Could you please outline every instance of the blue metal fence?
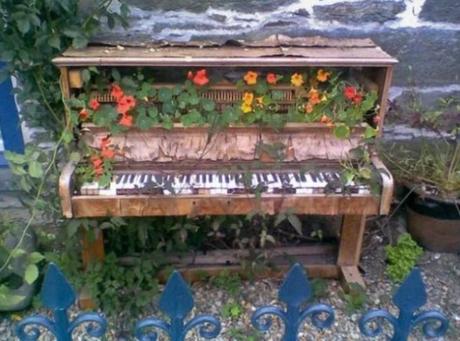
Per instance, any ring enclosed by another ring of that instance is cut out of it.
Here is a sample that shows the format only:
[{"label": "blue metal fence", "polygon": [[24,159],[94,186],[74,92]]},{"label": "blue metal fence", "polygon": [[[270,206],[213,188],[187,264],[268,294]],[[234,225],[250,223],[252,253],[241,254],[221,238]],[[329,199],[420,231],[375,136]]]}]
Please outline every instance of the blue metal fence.
[{"label": "blue metal fence", "polygon": [[[1,135],[5,149],[19,153],[24,153],[24,145],[22,133],[17,109],[12,91],[13,90],[12,86],[11,79],[7,79],[2,83],[0,83],[0,127]],[[2,153],[0,151],[0,166],[5,166],[6,162],[3,157]],[[0,62],[0,69],[4,68],[4,63]]]},{"label": "blue metal fence", "polygon": [[[71,341],[74,329],[83,324],[88,324],[86,330],[90,336],[101,337],[105,334],[107,323],[104,317],[95,313],[84,313],[69,322],[67,310],[75,301],[75,292],[55,264],[49,264],[42,288],[41,297],[44,306],[53,312],[53,318],[41,315],[31,316],[24,319],[16,326],[16,333],[20,340],[32,341],[39,339],[40,331],[37,327],[43,327],[53,334],[60,341]],[[382,320],[388,321],[393,327],[392,341],[405,341],[415,326],[422,324],[424,337],[442,337],[448,329],[448,321],[443,313],[433,310],[414,313],[426,303],[427,297],[420,270],[414,269],[393,297],[393,301],[399,309],[399,316],[395,317],[385,310],[371,310],[362,316],[359,322],[359,328],[364,336],[376,336],[383,333]],[[169,317],[168,322],[152,316],[138,322],[135,331],[136,339],[143,341],[157,341],[158,329],[167,334],[172,341],[183,341],[190,330],[198,328],[200,336],[206,339],[213,339],[221,333],[221,324],[217,317],[209,315],[201,315],[185,321],[194,306],[193,296],[189,287],[178,272],[173,272],[160,299],[159,309]],[[334,321],[334,311],[331,306],[323,304],[312,304],[304,308],[305,303],[310,299],[312,293],[310,284],[301,265],[295,264],[288,273],[279,291],[279,300],[285,303],[286,311],[277,306],[261,306],[252,315],[252,323],[255,328],[268,334],[272,325],[270,316],[279,317],[285,326],[283,341],[293,341],[298,340],[299,327],[304,320],[310,317],[314,326],[321,329],[330,327]]]}]

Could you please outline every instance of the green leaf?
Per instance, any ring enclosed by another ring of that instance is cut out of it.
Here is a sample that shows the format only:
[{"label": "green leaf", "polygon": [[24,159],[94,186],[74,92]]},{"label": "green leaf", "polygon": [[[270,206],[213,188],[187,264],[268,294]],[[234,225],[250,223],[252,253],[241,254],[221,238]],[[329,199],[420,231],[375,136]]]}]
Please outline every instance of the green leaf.
[{"label": "green leaf", "polygon": [[145,112],[143,112],[139,114],[136,119],[135,124],[139,129],[144,130],[151,128],[155,122],[154,121],[153,119],[148,116],[147,116]]},{"label": "green leaf", "polygon": [[277,226],[286,219],[286,214],[284,213],[279,213],[276,217],[275,221],[274,222],[274,226]]},{"label": "green leaf", "polygon": [[160,101],[164,103],[172,100],[172,93],[171,89],[167,88],[160,88],[158,92],[158,97]]},{"label": "green leaf", "polygon": [[378,130],[368,125],[365,130],[364,134],[364,138],[368,139],[371,138],[375,137],[377,134]]},{"label": "green leaf", "polygon": [[207,99],[203,99],[202,102],[202,106],[204,110],[210,112],[214,110],[215,108],[215,103],[211,100]]},{"label": "green leaf", "polygon": [[182,122],[184,126],[189,126],[202,124],[203,122],[203,118],[201,114],[196,110],[192,110],[187,114],[183,115],[181,118],[181,122]]},{"label": "green leaf", "polygon": [[81,222],[78,220],[71,220],[66,226],[67,237],[70,238],[74,236],[77,232],[79,227],[81,226]]},{"label": "green leaf", "polygon": [[23,249],[17,248],[19,249],[14,249],[11,253],[11,257],[15,258],[18,257],[22,256],[22,255],[26,254],[26,251]]},{"label": "green leaf", "polygon": [[36,281],[39,275],[39,271],[37,266],[34,264],[29,264],[26,269],[24,275],[24,279],[29,285]]},{"label": "green leaf", "polygon": [[42,166],[39,162],[35,161],[30,161],[28,167],[29,165],[28,169],[29,175],[34,178],[40,178],[43,176],[44,172]]},{"label": "green leaf", "polygon": [[87,38],[83,36],[78,36],[74,38],[73,37],[72,46],[76,49],[80,49],[86,47],[88,43],[89,42]]},{"label": "green leaf", "polygon": [[83,69],[85,70],[82,70],[81,74],[83,82],[86,84],[91,80],[91,75],[89,70],[87,69]]},{"label": "green leaf", "polygon": [[79,152],[72,152],[71,154],[70,152],[69,158],[71,161],[78,162],[81,160],[81,153]]},{"label": "green leaf", "polygon": [[28,261],[33,264],[37,264],[38,263],[44,259],[46,258],[39,252],[32,252],[28,257]]},{"label": "green leaf", "polygon": [[52,47],[53,47],[57,49],[61,49],[61,44],[60,37],[58,36],[53,36],[48,40],[48,44]]},{"label": "green leaf", "polygon": [[334,129],[334,134],[337,138],[342,139],[349,137],[350,133],[350,129],[348,126],[340,124],[341,125],[336,125]]},{"label": "green leaf", "polygon": [[30,24],[29,20],[25,17],[23,17],[16,20],[16,22],[17,26],[19,30],[22,34],[26,34],[30,29]]},{"label": "green leaf", "polygon": [[287,217],[289,222],[293,227],[299,235],[302,235],[302,224],[300,220],[297,216],[293,214],[289,214]]},{"label": "green leaf", "polygon": [[369,180],[372,176],[372,172],[370,168],[366,167],[361,167],[359,170],[359,174],[361,178]]},{"label": "green leaf", "polygon": [[283,92],[278,90],[274,90],[273,92],[272,90],[272,97],[274,101],[279,101],[283,99],[284,97],[284,96]]},{"label": "green leaf", "polygon": [[23,154],[16,153],[9,151],[5,151],[4,154],[5,158],[11,163],[16,164],[24,164],[28,161],[27,160]]}]

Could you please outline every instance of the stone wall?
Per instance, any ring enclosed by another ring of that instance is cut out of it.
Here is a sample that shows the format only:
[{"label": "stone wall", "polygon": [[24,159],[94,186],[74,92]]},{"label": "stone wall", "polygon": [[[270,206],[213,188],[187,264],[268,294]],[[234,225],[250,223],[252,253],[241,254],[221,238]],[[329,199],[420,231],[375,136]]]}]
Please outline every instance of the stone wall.
[{"label": "stone wall", "polygon": [[[388,52],[400,59],[400,64],[396,67],[391,97],[395,98],[411,88],[424,93],[423,97],[432,100],[433,96],[454,95],[458,96],[460,92],[460,5],[458,0],[207,0],[203,1],[189,0],[123,0],[132,10],[130,20],[131,27],[126,31],[119,29],[114,32],[104,31],[96,40],[135,44],[158,40],[186,41],[192,39],[210,39],[223,42],[228,39],[260,39],[274,33],[280,33],[293,36],[320,35],[338,37],[371,37]],[[92,2],[88,0],[81,0],[82,10],[89,10]]]}]

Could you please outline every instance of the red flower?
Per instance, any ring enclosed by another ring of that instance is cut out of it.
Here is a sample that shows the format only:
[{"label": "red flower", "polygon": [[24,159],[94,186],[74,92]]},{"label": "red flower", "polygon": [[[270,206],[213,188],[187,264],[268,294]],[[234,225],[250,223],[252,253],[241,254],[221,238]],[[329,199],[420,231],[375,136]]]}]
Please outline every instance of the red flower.
[{"label": "red flower", "polygon": [[100,148],[103,149],[108,148],[108,146],[109,146],[111,142],[110,140],[110,136],[108,135],[106,136],[102,138],[101,137],[101,141]]},{"label": "red flower", "polygon": [[273,73],[268,73],[266,77],[266,80],[268,84],[275,85],[277,82],[277,75]]},{"label": "red flower", "polygon": [[209,79],[207,75],[207,71],[204,69],[197,71],[192,80],[195,85],[202,86],[207,85],[205,84],[209,83]]},{"label": "red flower", "polygon": [[98,168],[102,167],[103,163],[103,161],[100,156],[95,155],[91,157],[91,161],[93,168]]},{"label": "red flower", "polygon": [[117,84],[112,84],[111,91],[111,96],[114,97],[116,101],[119,101],[124,95],[124,93],[120,86]]},{"label": "red flower", "polygon": [[105,148],[107,149],[102,149],[100,156],[107,159],[113,159],[115,155],[115,151],[109,148]]},{"label": "red flower", "polygon": [[355,104],[359,105],[362,101],[363,97],[361,94],[357,93],[356,96],[354,96],[352,100],[354,104]]},{"label": "red flower", "polygon": [[190,80],[191,80],[195,77],[194,76],[192,71],[188,71],[187,75],[187,79]]},{"label": "red flower", "polygon": [[126,127],[131,127],[133,124],[133,116],[126,114],[124,114],[121,119],[120,118],[119,124]]},{"label": "red flower", "polygon": [[93,110],[95,111],[99,109],[100,105],[99,101],[96,99],[92,99],[89,104],[89,107]]},{"label": "red flower", "polygon": [[85,108],[81,110],[79,114],[79,117],[81,121],[86,121],[88,118],[89,117],[89,113],[86,108]]},{"label": "red flower", "polygon": [[122,114],[125,114],[130,110],[136,106],[136,102],[133,96],[122,96],[118,102],[117,107],[117,111]]},{"label": "red flower", "polygon": [[344,96],[349,100],[353,100],[353,99],[357,94],[357,89],[355,87],[351,86],[348,86],[344,88]]}]

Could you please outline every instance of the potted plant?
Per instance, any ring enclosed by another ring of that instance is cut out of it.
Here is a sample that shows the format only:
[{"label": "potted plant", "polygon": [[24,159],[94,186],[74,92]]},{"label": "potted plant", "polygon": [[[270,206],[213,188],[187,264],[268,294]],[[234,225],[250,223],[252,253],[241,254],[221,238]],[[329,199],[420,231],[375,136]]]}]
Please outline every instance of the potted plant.
[{"label": "potted plant", "polygon": [[418,114],[418,119],[414,120],[412,115],[412,124],[417,123],[424,128],[430,128],[430,135],[410,141],[387,142],[382,149],[382,154],[395,178],[408,189],[406,199],[408,231],[418,243],[430,250],[438,252],[460,252],[460,124],[459,113],[439,110],[435,110]]}]

